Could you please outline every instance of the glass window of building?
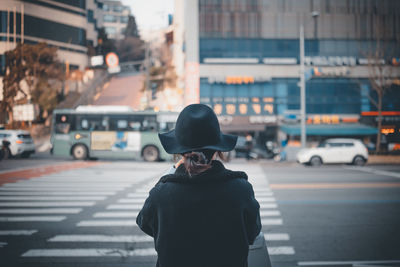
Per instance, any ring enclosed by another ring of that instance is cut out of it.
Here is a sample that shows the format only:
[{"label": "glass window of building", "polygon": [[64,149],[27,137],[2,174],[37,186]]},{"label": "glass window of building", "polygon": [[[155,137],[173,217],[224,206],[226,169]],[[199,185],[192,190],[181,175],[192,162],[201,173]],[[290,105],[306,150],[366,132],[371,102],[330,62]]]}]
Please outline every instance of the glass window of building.
[{"label": "glass window of building", "polygon": [[112,35],[117,33],[117,31],[115,27],[105,27],[105,30],[107,34],[111,34]]},{"label": "glass window of building", "polygon": [[120,22],[123,23],[128,23],[129,17],[127,16],[121,16],[120,18]]},{"label": "glass window of building", "polygon": [[113,15],[107,14],[103,16],[105,17],[103,18],[104,22],[117,22],[117,17]]},{"label": "glass window of building", "polygon": [[116,12],[121,13],[123,10],[124,9],[123,6],[118,5],[114,5],[116,6],[113,6],[113,11]]}]

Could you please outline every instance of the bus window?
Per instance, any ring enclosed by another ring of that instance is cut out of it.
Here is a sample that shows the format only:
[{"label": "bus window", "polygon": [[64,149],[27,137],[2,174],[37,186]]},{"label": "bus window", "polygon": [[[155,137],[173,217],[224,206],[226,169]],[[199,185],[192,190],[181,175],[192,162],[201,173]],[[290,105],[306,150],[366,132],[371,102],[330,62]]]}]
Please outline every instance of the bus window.
[{"label": "bus window", "polygon": [[141,127],[141,123],[139,121],[135,121],[131,120],[130,122],[129,120],[129,130],[134,131],[140,131]]},{"label": "bus window", "polygon": [[143,119],[141,131],[157,131],[157,124],[156,117],[154,116],[147,116]]},{"label": "bus window", "polygon": [[108,123],[107,119],[103,118],[101,117],[103,116],[81,116],[78,125],[78,130],[98,131],[104,131],[108,130]]},{"label": "bus window", "polygon": [[55,126],[55,132],[58,134],[68,134],[72,129],[73,131],[73,124],[74,119],[73,115],[67,114],[58,114],[56,115]]},{"label": "bus window", "polygon": [[127,116],[119,115],[110,115],[110,131],[124,131],[128,130],[128,118]]}]

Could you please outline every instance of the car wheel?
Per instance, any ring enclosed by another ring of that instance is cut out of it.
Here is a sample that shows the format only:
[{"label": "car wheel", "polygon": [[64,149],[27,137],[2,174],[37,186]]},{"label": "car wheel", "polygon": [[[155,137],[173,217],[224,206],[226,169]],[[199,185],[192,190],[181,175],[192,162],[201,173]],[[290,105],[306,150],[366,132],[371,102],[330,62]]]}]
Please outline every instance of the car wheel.
[{"label": "car wheel", "polygon": [[321,158],[317,156],[313,156],[310,160],[310,165],[313,166],[321,166],[322,164],[322,160]]},{"label": "car wheel", "polygon": [[361,156],[356,156],[353,160],[353,164],[357,166],[361,166],[365,165],[365,159]]},{"label": "car wheel", "polygon": [[144,160],[149,162],[153,162],[158,160],[159,158],[159,153],[158,149],[154,146],[146,146],[143,150],[142,155]]},{"label": "car wheel", "polygon": [[82,144],[79,144],[74,146],[72,151],[72,155],[75,160],[83,160],[87,159],[88,155],[88,150],[86,146]]}]

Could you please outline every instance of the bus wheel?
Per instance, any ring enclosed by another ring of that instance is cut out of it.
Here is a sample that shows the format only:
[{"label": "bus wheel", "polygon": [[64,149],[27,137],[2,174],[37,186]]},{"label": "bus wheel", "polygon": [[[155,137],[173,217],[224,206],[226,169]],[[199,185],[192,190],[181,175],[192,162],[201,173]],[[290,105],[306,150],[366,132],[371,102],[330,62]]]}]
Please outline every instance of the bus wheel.
[{"label": "bus wheel", "polygon": [[142,155],[144,160],[149,162],[153,162],[158,160],[159,158],[159,153],[158,149],[154,146],[149,145],[151,146],[146,146],[143,150]]},{"label": "bus wheel", "polygon": [[88,150],[86,146],[82,144],[77,144],[79,145],[75,145],[72,150],[72,155],[75,160],[83,160],[87,159],[88,155]]}]

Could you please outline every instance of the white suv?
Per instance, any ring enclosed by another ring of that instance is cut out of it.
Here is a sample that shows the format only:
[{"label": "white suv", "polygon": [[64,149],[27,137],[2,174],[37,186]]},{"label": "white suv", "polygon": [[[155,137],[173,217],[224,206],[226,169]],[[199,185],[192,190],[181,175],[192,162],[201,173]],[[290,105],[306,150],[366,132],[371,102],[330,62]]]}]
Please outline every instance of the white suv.
[{"label": "white suv", "polygon": [[318,166],[324,163],[343,163],[352,164],[360,166],[364,165],[368,159],[368,153],[367,149],[361,141],[356,139],[329,139],[318,145],[318,147],[300,150],[297,156],[297,161],[300,163],[314,166]]},{"label": "white suv", "polygon": [[29,132],[28,131],[18,130],[0,130],[0,141],[5,140],[9,142],[10,143],[7,152],[8,156],[20,156],[24,158],[28,158],[31,154],[35,153],[35,146],[32,138]]}]

